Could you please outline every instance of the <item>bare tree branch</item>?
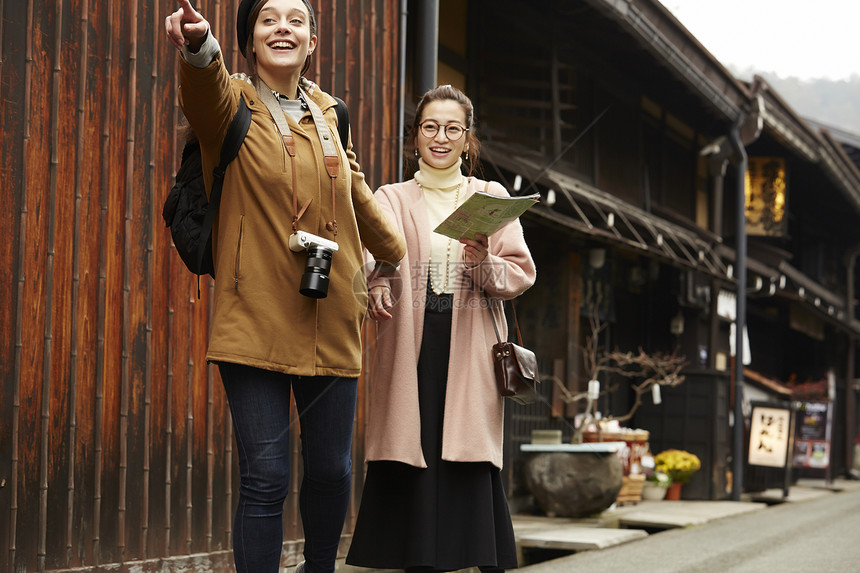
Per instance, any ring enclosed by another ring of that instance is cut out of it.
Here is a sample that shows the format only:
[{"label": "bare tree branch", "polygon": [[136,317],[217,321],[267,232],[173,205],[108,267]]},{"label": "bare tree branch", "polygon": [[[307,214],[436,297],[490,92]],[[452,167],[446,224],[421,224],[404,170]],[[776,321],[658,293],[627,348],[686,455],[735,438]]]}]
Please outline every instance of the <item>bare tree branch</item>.
[{"label": "bare tree branch", "polygon": [[[630,420],[643,403],[642,395],[653,391],[654,386],[676,387],[684,381],[685,377],[681,372],[687,363],[685,357],[670,353],[647,353],[640,347],[637,353],[616,350],[607,353],[599,344],[600,333],[608,327],[608,323],[600,321],[596,302],[589,317],[591,333],[586,340],[586,345],[579,348],[583,355],[584,368],[592,380],[599,380],[600,373],[615,374],[636,382],[630,385],[635,394],[634,403],[627,413],[619,416],[606,416],[603,420],[616,420],[620,422]],[[581,442],[583,429],[593,417],[593,400],[589,399],[587,392],[571,393],[562,381],[553,375],[552,380],[560,388],[562,401],[569,403],[587,400],[588,404],[585,411],[586,418],[575,433],[573,439],[574,443]],[[604,395],[616,391],[619,386],[613,385],[600,392]]]}]

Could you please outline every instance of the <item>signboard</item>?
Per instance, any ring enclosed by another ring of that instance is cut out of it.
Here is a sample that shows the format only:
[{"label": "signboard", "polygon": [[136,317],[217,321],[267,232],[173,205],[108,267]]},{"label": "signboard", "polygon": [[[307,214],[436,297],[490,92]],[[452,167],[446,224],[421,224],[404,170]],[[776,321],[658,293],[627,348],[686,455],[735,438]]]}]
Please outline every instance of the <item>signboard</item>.
[{"label": "signboard", "polygon": [[786,174],[785,159],[780,157],[749,157],[745,185],[746,202],[745,206],[746,218],[746,230],[749,235],[768,236],[785,236],[786,192]]},{"label": "signboard", "polygon": [[800,402],[797,406],[797,421],[793,462],[793,466],[821,469],[825,469],[829,467],[830,448],[829,427],[831,420],[831,402]]},{"label": "signboard", "polygon": [[791,435],[791,410],[788,406],[770,405],[753,405],[751,417],[748,461],[749,465],[783,468],[787,466],[788,459],[789,443]]}]

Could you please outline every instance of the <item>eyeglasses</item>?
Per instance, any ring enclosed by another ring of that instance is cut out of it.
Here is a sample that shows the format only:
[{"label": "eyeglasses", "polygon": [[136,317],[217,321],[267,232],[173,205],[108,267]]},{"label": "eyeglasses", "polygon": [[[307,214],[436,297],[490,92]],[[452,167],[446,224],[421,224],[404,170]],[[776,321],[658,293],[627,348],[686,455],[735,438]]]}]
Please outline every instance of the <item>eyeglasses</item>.
[{"label": "eyeglasses", "polygon": [[423,135],[429,139],[435,138],[441,129],[443,129],[445,135],[449,141],[457,141],[469,130],[461,125],[454,123],[442,125],[435,121],[431,120],[427,120],[418,125]]}]

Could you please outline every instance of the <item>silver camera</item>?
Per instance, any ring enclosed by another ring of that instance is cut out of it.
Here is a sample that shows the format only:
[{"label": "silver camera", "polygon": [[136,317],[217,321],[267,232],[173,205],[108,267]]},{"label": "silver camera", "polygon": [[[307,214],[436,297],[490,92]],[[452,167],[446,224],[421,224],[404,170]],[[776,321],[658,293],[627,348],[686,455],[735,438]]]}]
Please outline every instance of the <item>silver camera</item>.
[{"label": "silver camera", "polygon": [[302,231],[298,231],[290,236],[289,249],[295,252],[307,251],[307,258],[305,270],[301,280],[300,293],[311,298],[326,298],[329,285],[329,276],[332,254],[338,250],[338,246],[336,242]]}]

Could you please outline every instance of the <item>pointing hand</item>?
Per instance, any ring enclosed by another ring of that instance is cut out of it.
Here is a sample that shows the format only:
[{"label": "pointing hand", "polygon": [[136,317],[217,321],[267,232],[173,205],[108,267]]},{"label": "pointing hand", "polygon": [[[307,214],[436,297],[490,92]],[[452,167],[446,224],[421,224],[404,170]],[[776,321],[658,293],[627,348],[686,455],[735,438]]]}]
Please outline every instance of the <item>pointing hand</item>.
[{"label": "pointing hand", "polygon": [[169,41],[180,50],[187,45],[192,52],[196,52],[202,44],[209,29],[209,23],[192,6],[189,0],[179,0],[179,8],[165,19],[165,28]]}]

